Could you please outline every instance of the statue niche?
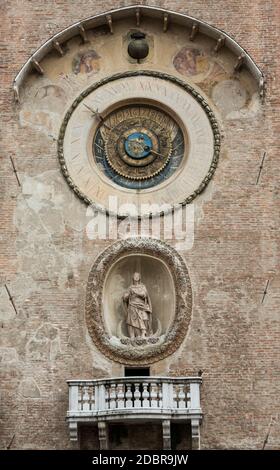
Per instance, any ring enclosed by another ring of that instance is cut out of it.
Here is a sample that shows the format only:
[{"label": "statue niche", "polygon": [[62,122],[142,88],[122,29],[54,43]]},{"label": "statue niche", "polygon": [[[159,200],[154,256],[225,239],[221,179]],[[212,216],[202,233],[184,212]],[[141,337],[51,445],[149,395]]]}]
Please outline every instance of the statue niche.
[{"label": "statue niche", "polygon": [[173,319],[173,313],[175,309],[174,287],[168,268],[160,259],[142,254],[132,254],[120,259],[110,267],[103,289],[103,312],[104,320],[112,342],[116,344],[144,347],[150,345],[162,343],[165,333]]},{"label": "statue niche", "polygon": [[192,300],[191,287],[187,269],[183,259],[172,247],[156,239],[134,237],[116,242],[104,250],[98,257],[90,270],[87,287],[86,306],[86,317],[89,333],[95,343],[102,353],[113,360],[128,365],[149,364],[167,356],[175,350],[185,337],[191,316]]},{"label": "statue niche", "polygon": [[152,336],[153,332],[152,327],[152,307],[151,300],[145,285],[141,281],[141,275],[136,271],[133,276],[132,283],[127,291],[123,294],[123,301],[126,313],[126,322],[129,336],[132,340],[137,337],[146,338]]}]

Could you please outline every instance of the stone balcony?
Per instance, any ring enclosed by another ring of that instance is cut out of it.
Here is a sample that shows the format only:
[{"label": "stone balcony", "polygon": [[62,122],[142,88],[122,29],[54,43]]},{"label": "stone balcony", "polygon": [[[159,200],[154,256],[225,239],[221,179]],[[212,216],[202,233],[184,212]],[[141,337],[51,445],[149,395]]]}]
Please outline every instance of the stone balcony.
[{"label": "stone balcony", "polygon": [[70,440],[78,441],[78,425],[93,424],[98,426],[100,449],[108,449],[108,423],[140,423],[158,422],[162,424],[163,449],[171,449],[171,422],[189,422],[191,426],[192,449],[199,449],[199,425],[202,418],[202,412],[200,406],[200,385],[203,380],[199,377],[183,377],[179,378],[153,377],[128,377],[93,380],[69,380],[69,409],[67,413],[67,419],[70,431]]}]

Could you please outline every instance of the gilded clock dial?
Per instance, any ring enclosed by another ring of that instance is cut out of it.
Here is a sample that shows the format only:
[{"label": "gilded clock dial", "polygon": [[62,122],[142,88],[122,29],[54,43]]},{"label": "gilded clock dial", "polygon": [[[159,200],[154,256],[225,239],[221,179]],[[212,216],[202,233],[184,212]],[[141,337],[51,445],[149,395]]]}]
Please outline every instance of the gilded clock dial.
[{"label": "gilded clock dial", "polygon": [[118,109],[109,114],[100,124],[95,134],[93,142],[93,152],[96,162],[105,174],[116,183],[124,187],[135,189],[142,189],[154,186],[171,176],[181,163],[184,153],[185,144],[181,129],[171,116],[156,107],[132,104]]}]

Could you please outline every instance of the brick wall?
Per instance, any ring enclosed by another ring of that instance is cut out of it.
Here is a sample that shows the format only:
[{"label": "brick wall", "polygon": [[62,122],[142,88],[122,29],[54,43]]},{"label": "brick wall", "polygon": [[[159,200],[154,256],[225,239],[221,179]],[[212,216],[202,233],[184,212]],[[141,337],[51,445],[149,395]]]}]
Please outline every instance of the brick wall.
[{"label": "brick wall", "polygon": [[[202,448],[230,448],[261,449],[268,432],[267,449],[279,448],[280,347],[279,308],[279,125],[277,77],[279,73],[276,50],[279,15],[279,2],[242,1],[158,1],[141,3],[155,5],[185,13],[210,23],[232,35],[252,56],[267,78],[267,94],[262,113],[252,119],[227,121],[224,125],[224,153],[213,181],[196,206],[199,215],[195,227],[195,242],[192,250],[183,253],[189,269],[194,293],[193,317],[188,336],[180,349],[166,361],[152,366],[151,374],[191,375],[203,370],[202,404],[204,415],[201,442]],[[79,19],[113,8],[134,4],[127,1],[24,1],[2,1],[1,68],[1,250],[0,255],[1,277],[0,360],[1,368],[0,431],[1,448],[25,449],[71,448],[65,417],[68,401],[66,380],[72,378],[90,378],[114,375],[120,371],[119,366],[102,357],[91,343],[86,330],[83,307],[87,276],[94,258],[109,242],[103,241],[93,243],[87,239],[83,230],[84,211],[81,215],[82,203],[75,198],[60,175],[56,155],[56,142],[33,128],[22,127],[19,121],[19,110],[14,102],[11,87],[14,76],[33,51],[53,34]],[[36,192],[43,190],[48,178],[52,183],[51,189],[63,192],[63,211],[59,211],[50,194],[48,204],[39,211],[36,198],[32,200],[32,177],[37,181]],[[256,185],[260,162],[265,151],[266,156],[260,178]],[[18,170],[19,184],[14,174],[10,156]],[[268,291],[263,301],[263,293],[268,282]],[[13,298],[14,307],[8,297],[8,290]]]}]

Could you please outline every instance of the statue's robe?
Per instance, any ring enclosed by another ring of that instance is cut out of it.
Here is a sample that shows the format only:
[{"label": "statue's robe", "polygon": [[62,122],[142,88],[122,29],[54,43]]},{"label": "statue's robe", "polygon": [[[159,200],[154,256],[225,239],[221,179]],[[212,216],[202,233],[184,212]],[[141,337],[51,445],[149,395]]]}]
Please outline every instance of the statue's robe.
[{"label": "statue's robe", "polygon": [[131,285],[129,289],[124,298],[127,305],[127,317],[126,322],[128,326],[134,328],[134,336],[141,336],[145,332],[147,337],[152,335],[152,311],[150,298],[146,288],[144,284],[139,284],[137,285]]}]

